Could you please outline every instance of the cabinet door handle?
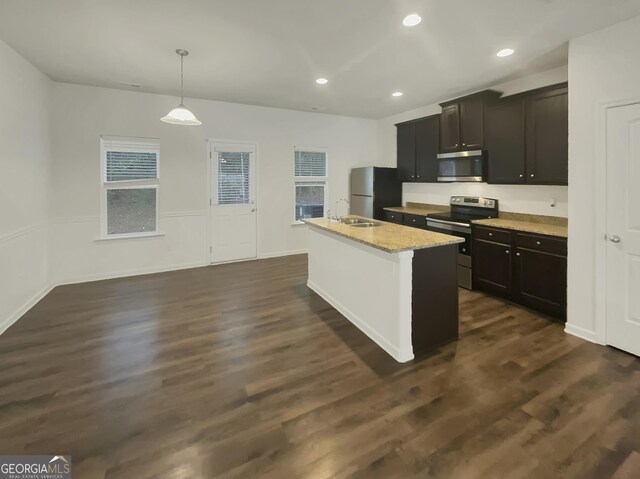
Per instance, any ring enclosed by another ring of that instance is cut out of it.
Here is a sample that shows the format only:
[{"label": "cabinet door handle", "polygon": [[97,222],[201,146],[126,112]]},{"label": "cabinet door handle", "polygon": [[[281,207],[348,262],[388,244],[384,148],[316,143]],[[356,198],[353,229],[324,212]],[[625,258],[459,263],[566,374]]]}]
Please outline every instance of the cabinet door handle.
[{"label": "cabinet door handle", "polygon": [[491,237],[492,235],[493,237],[493,233],[492,233],[487,234]]},{"label": "cabinet door handle", "polygon": [[619,243],[621,242],[621,238],[620,237],[616,235],[612,235],[610,238],[610,241],[614,243]]},{"label": "cabinet door handle", "polygon": [[541,242],[540,241],[536,241],[536,245],[541,245]]},{"label": "cabinet door handle", "polygon": [[524,178],[522,177],[525,175],[521,174],[519,176],[520,178]]},{"label": "cabinet door handle", "polygon": [[536,175],[532,174],[529,176],[533,178],[533,177]]},{"label": "cabinet door handle", "polygon": [[522,255],[520,253],[516,253],[516,257],[517,255],[518,257]]},{"label": "cabinet door handle", "polygon": [[505,252],[506,254],[510,254],[510,250],[506,250]]}]

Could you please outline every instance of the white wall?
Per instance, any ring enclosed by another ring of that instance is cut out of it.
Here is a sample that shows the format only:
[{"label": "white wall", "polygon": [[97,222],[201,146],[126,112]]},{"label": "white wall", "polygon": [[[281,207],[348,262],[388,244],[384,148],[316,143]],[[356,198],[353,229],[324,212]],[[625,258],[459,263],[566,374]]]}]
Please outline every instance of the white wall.
[{"label": "white wall", "polygon": [[[158,119],[177,103],[176,97],[57,83],[53,87],[53,104],[56,111],[52,127],[55,168],[53,176],[53,266],[57,282],[68,282],[205,264],[208,260],[208,208],[206,139],[222,139],[257,143],[258,149],[258,256],[278,255],[305,249],[306,227],[292,226],[294,197],[293,184],[293,145],[329,148],[329,208],[337,199],[347,196],[349,171],[352,167],[376,164],[377,121],[203,100],[187,99],[186,103],[203,123],[202,127],[184,127],[162,123]],[[159,138],[161,146],[160,183],[160,229],[167,236],[154,238],[95,241],[99,235],[100,180],[99,135],[146,137]]]},{"label": "white wall", "polygon": [[50,187],[49,122],[49,102],[52,84],[49,80],[4,43],[0,42],[0,143],[0,332],[2,332],[48,290],[50,284],[47,239],[47,224]]},{"label": "white wall", "polygon": [[602,120],[606,103],[640,100],[640,16],[625,22],[571,41],[569,52],[569,118],[570,130],[569,153],[569,232],[568,313],[567,331],[598,342],[604,342],[604,317],[602,309],[596,310],[596,305],[602,305],[605,293],[595,286],[604,273],[596,264],[597,255],[604,247],[603,236],[605,232],[597,222],[596,212],[600,211],[604,201],[602,183],[605,159],[601,151],[604,144],[604,124]]},{"label": "white wall", "polygon": [[[403,201],[439,204],[448,204],[450,195],[480,195],[499,199],[501,210],[505,211],[566,217],[568,212],[567,202],[568,196],[567,186],[498,185],[458,183],[454,184],[429,184],[405,183],[403,187]],[[379,164],[396,164],[396,123],[440,113],[442,108],[436,104],[412,110],[378,120],[378,146]],[[561,82],[567,81],[567,67],[561,67],[539,74],[497,85],[491,88],[509,95]],[[549,206],[552,198],[557,202],[555,207]]]}]

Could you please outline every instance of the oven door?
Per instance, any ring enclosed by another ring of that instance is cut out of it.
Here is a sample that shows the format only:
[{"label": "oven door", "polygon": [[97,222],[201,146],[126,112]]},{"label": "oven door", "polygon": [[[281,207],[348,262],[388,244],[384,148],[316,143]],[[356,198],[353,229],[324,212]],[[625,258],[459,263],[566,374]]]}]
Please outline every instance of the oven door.
[{"label": "oven door", "polygon": [[431,219],[427,217],[427,230],[462,238],[464,242],[458,244],[458,285],[467,289],[472,289],[472,280],[471,269],[472,265],[471,258],[471,230],[470,226],[460,223],[448,222],[436,219]]}]

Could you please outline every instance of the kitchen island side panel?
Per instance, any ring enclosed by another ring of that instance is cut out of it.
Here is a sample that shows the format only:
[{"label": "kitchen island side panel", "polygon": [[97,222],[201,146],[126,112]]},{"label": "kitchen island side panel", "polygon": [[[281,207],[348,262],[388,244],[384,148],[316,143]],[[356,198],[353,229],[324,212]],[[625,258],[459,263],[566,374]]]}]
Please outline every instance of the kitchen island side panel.
[{"label": "kitchen island side panel", "polygon": [[412,274],[412,341],[414,354],[418,356],[434,349],[439,346],[458,339],[459,335],[459,306],[457,272],[457,259],[458,245],[450,245],[414,251]]},{"label": "kitchen island side panel", "polygon": [[310,228],[308,234],[308,286],[342,314],[390,355],[400,362],[406,362],[414,358],[411,340],[411,300],[413,251],[389,253],[318,228]]}]

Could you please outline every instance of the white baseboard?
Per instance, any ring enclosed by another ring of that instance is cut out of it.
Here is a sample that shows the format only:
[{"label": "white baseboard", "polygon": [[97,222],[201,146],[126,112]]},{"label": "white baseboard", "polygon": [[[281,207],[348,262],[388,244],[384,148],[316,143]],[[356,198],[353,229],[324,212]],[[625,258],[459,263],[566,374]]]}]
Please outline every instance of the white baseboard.
[{"label": "white baseboard", "polygon": [[602,344],[597,338],[596,332],[574,325],[567,323],[565,326],[565,332],[572,335],[588,341],[593,343]]},{"label": "white baseboard", "polygon": [[366,335],[398,362],[403,363],[413,359],[414,355],[412,350],[406,351],[402,351],[390,343],[372,327],[354,314],[347,308],[321,288],[308,279],[307,286],[319,295]]},{"label": "white baseboard", "polygon": [[16,322],[27,312],[36,304],[48,294],[56,285],[51,284],[46,286],[35,294],[26,302],[0,324],[0,334],[4,333],[6,330]]},{"label": "white baseboard", "polygon": [[73,278],[67,278],[58,280],[56,285],[65,285],[113,279],[159,273],[209,266],[209,263],[203,262],[195,262],[193,263],[188,263],[158,267],[145,268],[134,270],[123,271],[81,276]]},{"label": "white baseboard", "polygon": [[278,252],[264,253],[259,254],[258,259],[265,259],[292,255],[303,254],[307,254],[308,251],[305,249],[302,249],[298,250],[291,250]]}]

